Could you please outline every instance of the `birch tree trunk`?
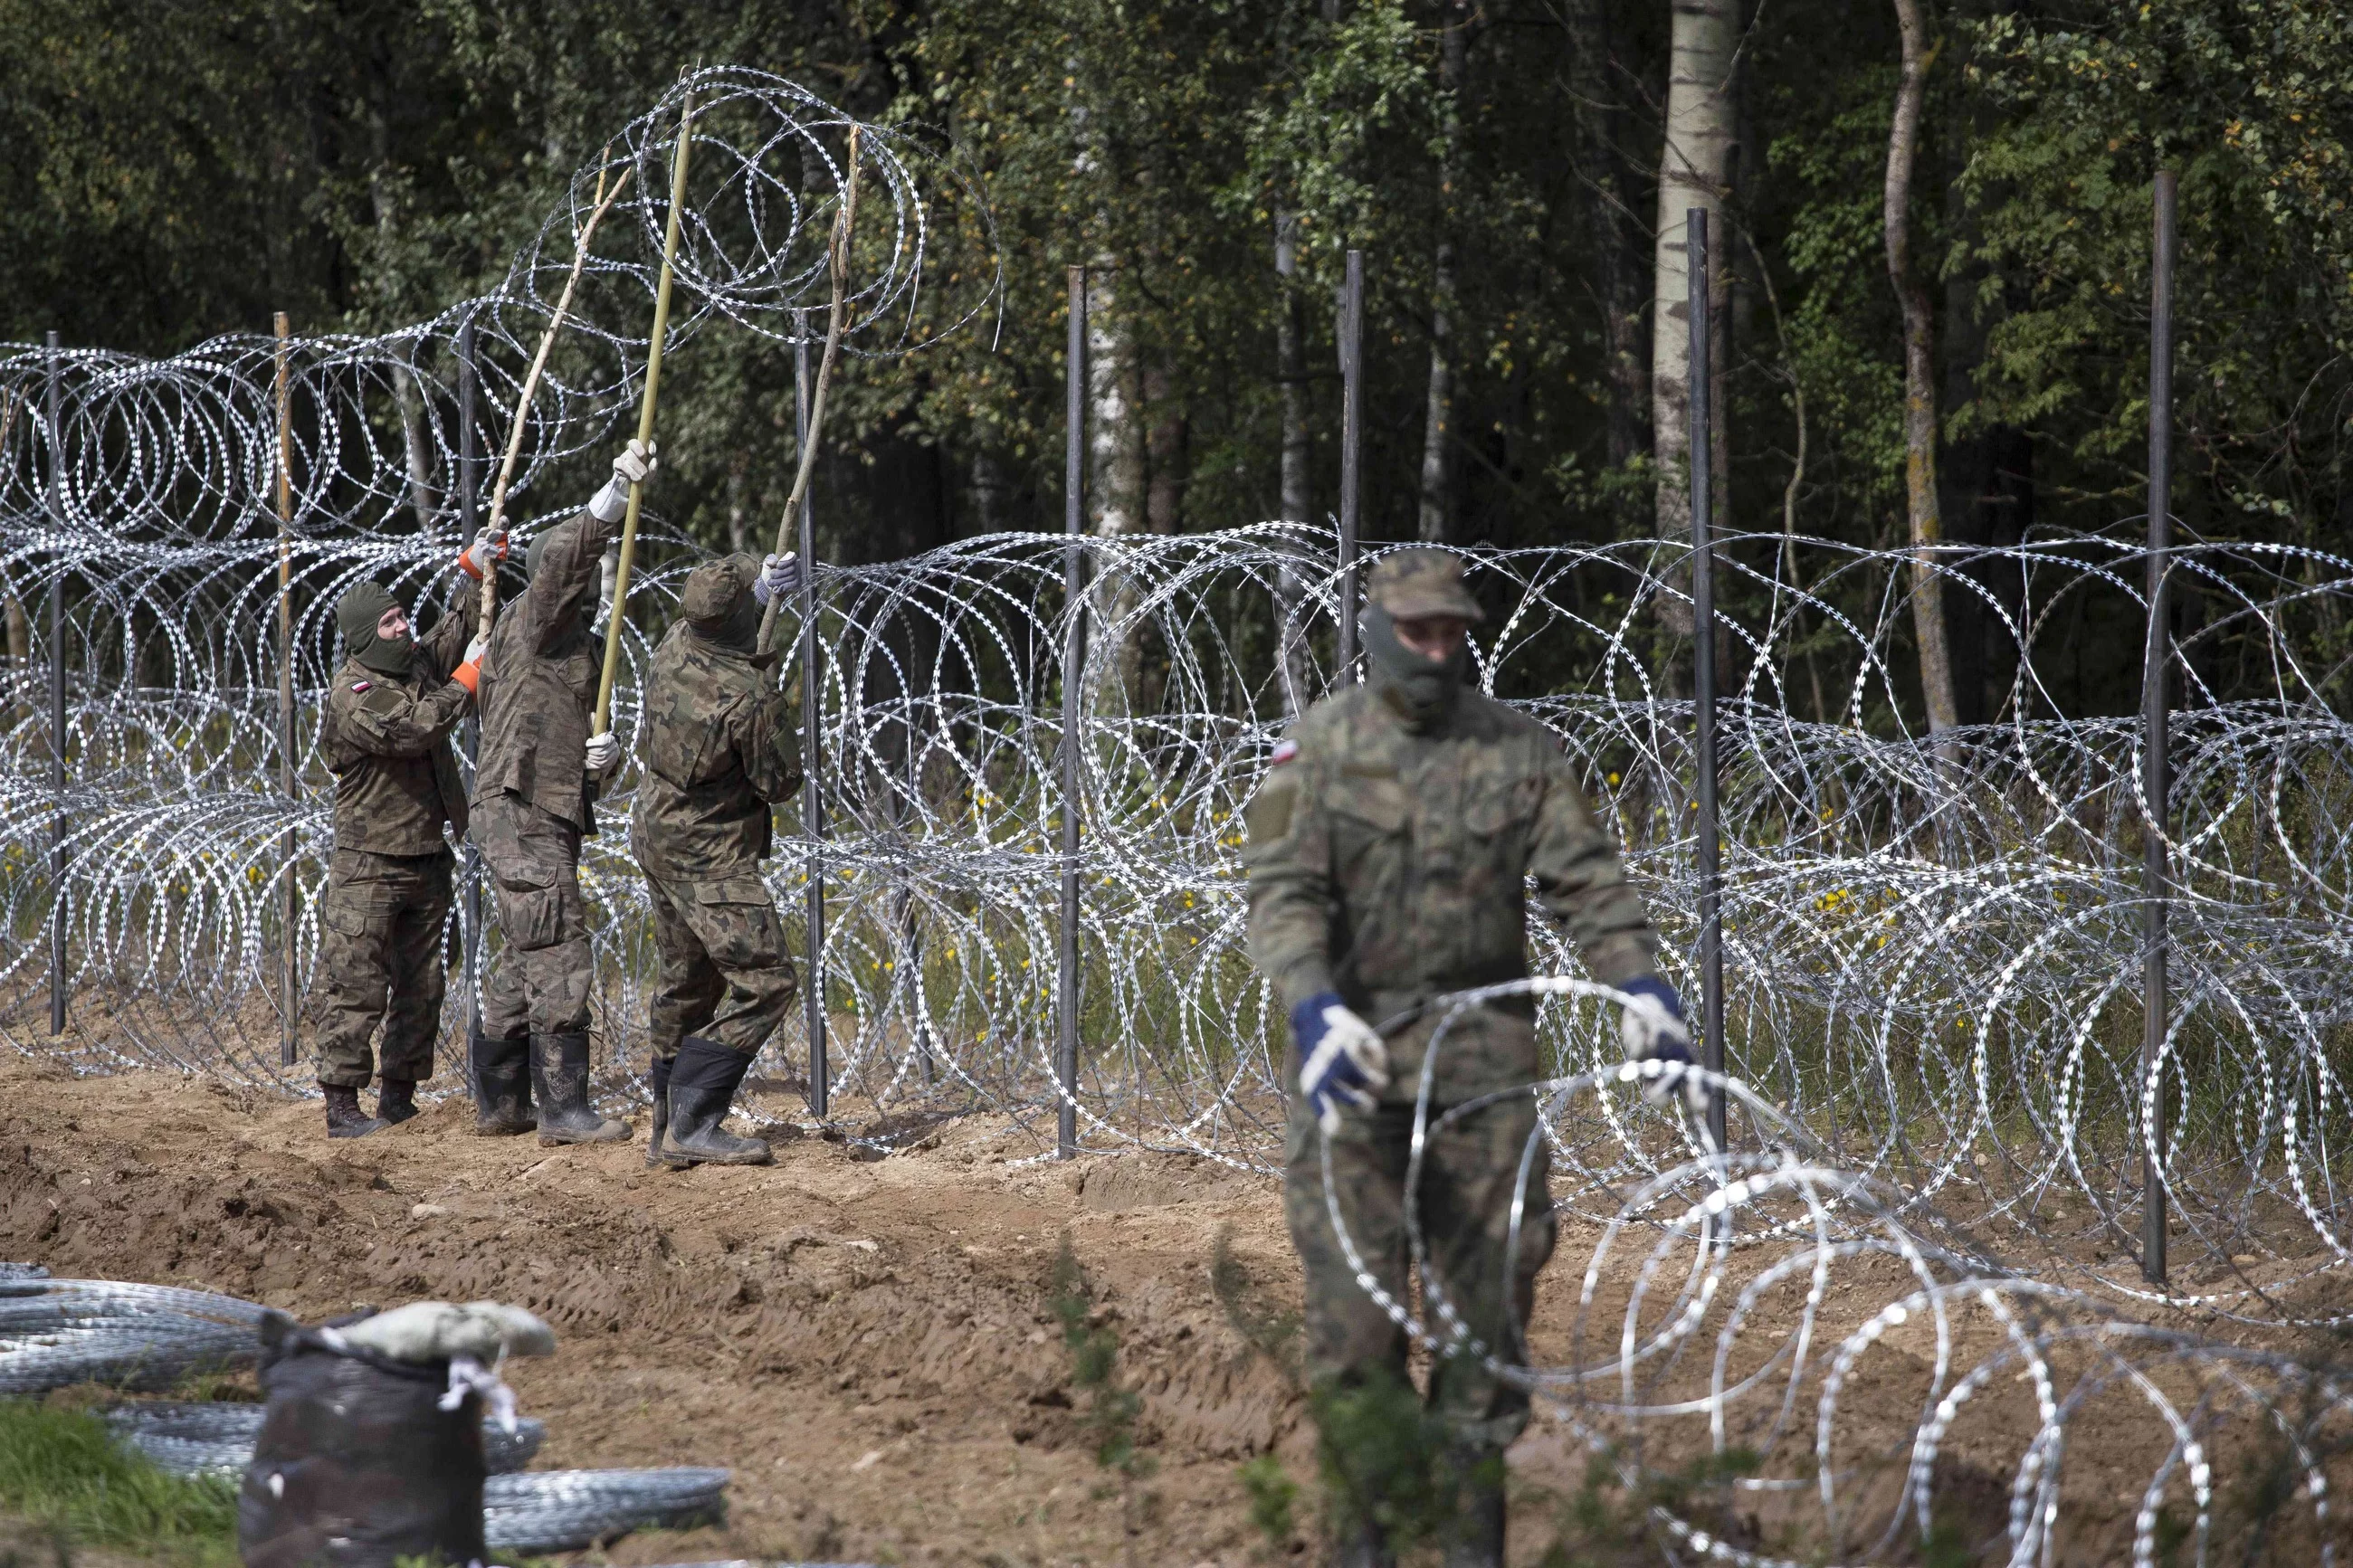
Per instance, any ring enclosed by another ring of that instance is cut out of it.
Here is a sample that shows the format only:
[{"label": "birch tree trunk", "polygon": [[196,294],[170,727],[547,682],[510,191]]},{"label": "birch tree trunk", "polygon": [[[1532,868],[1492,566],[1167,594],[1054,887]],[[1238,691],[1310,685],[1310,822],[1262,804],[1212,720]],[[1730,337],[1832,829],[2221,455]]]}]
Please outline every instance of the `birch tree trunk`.
[{"label": "birch tree trunk", "polygon": [[1611,390],[1607,429],[1607,459],[1612,470],[1621,468],[1640,453],[1651,398],[1648,368],[1640,338],[1643,261],[1637,252],[1640,225],[1630,220],[1626,161],[1620,146],[1619,83],[1613,79],[1616,33],[1606,0],[1567,0],[1563,18],[1572,39],[1567,78],[1575,110],[1585,232],[1597,258],[1608,378]]},{"label": "birch tree trunk", "polygon": [[1443,542],[1451,537],[1455,508],[1451,444],[1453,437],[1452,334],[1456,289],[1457,187],[1461,176],[1461,104],[1469,32],[1474,19],[1471,0],[1449,0],[1441,13],[1440,54],[1441,149],[1439,172],[1440,197],[1430,306],[1430,338],[1423,453],[1420,470],[1418,535],[1424,542]]},{"label": "birch tree trunk", "polygon": [[1889,273],[1903,311],[1905,366],[1906,497],[1913,558],[1910,574],[1920,678],[1932,735],[1956,728],[1957,718],[1942,581],[1933,565],[1933,551],[1944,542],[1936,474],[1937,411],[1933,366],[1932,321],[1926,289],[1915,274],[1908,233],[1908,209],[1926,73],[1933,59],[1921,0],[1894,0],[1902,43],[1902,72],[1891,133],[1884,186],[1883,221]]},{"label": "birch tree trunk", "polygon": [[[1653,258],[1653,339],[1651,363],[1652,449],[1657,471],[1655,525],[1662,540],[1689,537],[1690,327],[1686,212],[1696,206],[1710,214],[1711,250],[1722,253],[1721,207],[1729,182],[1736,130],[1733,84],[1737,42],[1736,0],[1672,0],[1670,74]],[[1659,621],[1671,634],[1690,635],[1694,621],[1688,599],[1668,593],[1656,600]]]}]

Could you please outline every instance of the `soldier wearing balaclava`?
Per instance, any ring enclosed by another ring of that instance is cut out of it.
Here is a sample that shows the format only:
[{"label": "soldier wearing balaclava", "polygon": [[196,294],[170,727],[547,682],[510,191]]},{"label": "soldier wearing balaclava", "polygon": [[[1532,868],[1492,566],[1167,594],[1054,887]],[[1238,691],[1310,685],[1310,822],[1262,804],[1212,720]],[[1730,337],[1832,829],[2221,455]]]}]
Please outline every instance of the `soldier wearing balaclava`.
[{"label": "soldier wearing balaclava", "polygon": [[797,736],[768,653],[754,646],[764,608],[799,586],[797,558],[771,555],[761,564],[740,553],[696,568],[682,586],[681,616],[658,647],[646,685],[638,750],[641,771],[632,822],[637,856],[649,885],[659,970],[650,1005],[652,1125],[648,1163],[762,1163],[771,1156],[766,1142],[729,1133],[722,1123],[754,1058],[789,1010],[797,985],[780,921],[759,869],[773,843],[772,810],[803,784]]},{"label": "soldier wearing balaclava", "polygon": [[[1339,1481],[1340,1563],[1364,1568],[1393,1562],[1377,1504],[1398,1489],[1444,1497],[1449,1568],[1501,1568],[1504,1539],[1504,1451],[1527,1422],[1528,1394],[1474,1353],[1438,1357],[1421,1395],[1409,1382],[1406,1339],[1366,1284],[1409,1300],[1405,1180],[1410,1160],[1420,1160],[1419,1215],[1431,1271],[1465,1331],[1504,1359],[1517,1357],[1536,1274],[1554,1245],[1545,1155],[1527,1085],[1542,1078],[1531,998],[1516,995],[1450,1015],[1430,1075],[1430,1122],[1444,1131],[1417,1149],[1417,1099],[1438,1017],[1424,1009],[1436,996],[1528,976],[1528,884],[1541,910],[1565,926],[1591,977],[1621,995],[1621,1037],[1629,1057],[1671,1064],[1649,1079],[1654,1098],[1704,1106],[1704,1094],[1673,1065],[1692,1059],[1676,994],[1655,973],[1653,931],[1556,740],[1539,722],[1473,689],[1467,629],[1484,617],[1453,553],[1412,548],[1385,555],[1370,572],[1361,624],[1369,677],[1310,707],[1278,748],[1246,816],[1250,952],[1288,1008],[1294,1039],[1285,1184],[1286,1216],[1306,1275],[1305,1358],[1326,1450]],[[1398,1465],[1425,1461],[1397,1447],[1397,1411],[1420,1401],[1445,1441],[1430,1475],[1400,1476]],[[1371,1279],[1361,1279],[1331,1221],[1335,1203]],[[1515,1259],[1510,1252],[1515,1192],[1522,1198]]]},{"label": "soldier wearing balaclava", "polygon": [[605,548],[626,515],[630,487],[649,480],[657,462],[650,445],[633,439],[613,463],[611,477],[582,512],[535,539],[527,552],[528,585],[499,613],[483,670],[473,830],[495,892],[501,948],[482,985],[480,1029],[469,1042],[480,1133],[514,1133],[536,1128],[543,1145],[613,1141],[628,1137],[628,1126],[595,1111],[589,1098],[590,948],[578,870],[582,838],[596,830],[593,805],[598,784],[620,759],[616,737],[588,732],[601,664],[591,627]]},{"label": "soldier wearing balaclava", "polygon": [[[334,837],[328,883],[320,909],[322,1005],[318,1016],[319,1072],[331,1138],[358,1137],[415,1116],[415,1086],[431,1075],[445,989],[440,943],[452,897],[453,853],[443,826],[463,836],[469,813],[448,736],[473,705],[482,647],[467,645],[476,595],[470,587],[422,639],[414,636],[405,607],[380,584],[364,580],[344,593],[334,616],[347,657],[328,690],[322,736],[323,757],[335,778]],[[459,568],[476,578],[506,550],[501,534],[479,540],[460,556]],[[357,1095],[373,1079],[380,1057],[382,1083],[374,1117],[362,1110]],[[378,1058],[371,1057],[371,1039],[383,1025]]]}]

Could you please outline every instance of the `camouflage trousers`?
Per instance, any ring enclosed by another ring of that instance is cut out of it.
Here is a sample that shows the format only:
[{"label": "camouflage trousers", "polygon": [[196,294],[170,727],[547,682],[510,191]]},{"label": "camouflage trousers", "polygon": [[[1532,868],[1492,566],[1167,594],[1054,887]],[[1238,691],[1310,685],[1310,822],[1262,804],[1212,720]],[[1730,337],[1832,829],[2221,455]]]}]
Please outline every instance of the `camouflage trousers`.
[{"label": "camouflage trousers", "polygon": [[474,805],[471,828],[494,889],[503,948],[482,983],[481,1013],[484,1034],[492,1038],[580,1032],[588,1027],[592,970],[585,900],[578,881],[581,829],[513,794],[488,795]]},{"label": "camouflage trousers", "polygon": [[[1555,1228],[1546,1187],[1547,1163],[1540,1142],[1530,1172],[1518,1253],[1508,1289],[1504,1280],[1512,1193],[1537,1118],[1531,1096],[1514,1091],[1430,1134],[1417,1193],[1418,1222],[1429,1261],[1425,1294],[1436,1286],[1471,1332],[1504,1361],[1523,1359],[1519,1330],[1532,1306],[1534,1277],[1552,1253]],[[1286,1140],[1285,1216],[1305,1272],[1304,1361],[1311,1387],[1324,1394],[1385,1384],[1409,1388],[1406,1334],[1358,1283],[1333,1227],[1325,1199],[1322,1133],[1294,1079]],[[1413,1121],[1412,1105],[1385,1102],[1369,1113],[1346,1111],[1330,1146],[1341,1217],[1366,1272],[1397,1303],[1407,1303],[1410,1257],[1404,1199]],[[1528,1395],[1491,1376],[1473,1354],[1441,1357],[1432,1367],[1425,1402],[1429,1418],[1463,1448],[1500,1452],[1525,1428]],[[1326,1440],[1352,1441],[1326,1426]]]},{"label": "camouflage trousers", "polygon": [[694,879],[648,875],[660,973],[649,1008],[652,1053],[664,1061],[675,1058],[684,1037],[693,1034],[746,1056],[755,1054],[787,1014],[797,989],[797,973],[786,952],[782,924],[762,880],[750,870],[734,877]]},{"label": "camouflage trousers", "polygon": [[420,1080],[432,1077],[446,985],[441,941],[452,898],[453,856],[447,850],[410,858],[338,848],[332,853],[327,887],[320,909],[322,998],[316,1009],[319,1083],[326,1087],[364,1088],[375,1074],[370,1041],[382,1023],[381,1061],[385,1078]]}]

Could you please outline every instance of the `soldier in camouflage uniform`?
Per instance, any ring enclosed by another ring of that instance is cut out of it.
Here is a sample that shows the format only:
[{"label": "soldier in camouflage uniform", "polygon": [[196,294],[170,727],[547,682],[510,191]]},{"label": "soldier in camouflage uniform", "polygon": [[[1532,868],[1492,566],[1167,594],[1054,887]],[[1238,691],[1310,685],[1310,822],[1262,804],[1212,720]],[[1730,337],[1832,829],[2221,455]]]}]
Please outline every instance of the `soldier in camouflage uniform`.
[{"label": "soldier in camouflage uniform", "polygon": [[[1341,1561],[1356,1568],[1392,1561],[1386,1532],[1398,1495],[1437,1496],[1452,1568],[1493,1568],[1504,1552],[1503,1451],[1525,1426],[1528,1399],[1465,1354],[1441,1358],[1430,1372],[1425,1413],[1412,1408],[1404,1332],[1356,1282],[1327,1214],[1322,1160],[1328,1141],[1342,1215],[1367,1269],[1395,1300],[1408,1300],[1404,1197],[1414,1102],[1434,1016],[1416,1016],[1387,1040],[1366,1022],[1406,1016],[1438,994],[1527,976],[1525,886],[1568,931],[1593,978],[1630,994],[1622,1032],[1630,1053],[1690,1060],[1679,1002],[1654,973],[1655,936],[1556,742],[1539,724],[1466,686],[1468,626],[1483,617],[1451,553],[1412,549],[1386,556],[1370,573],[1362,624],[1370,679],[1322,700],[1301,716],[1247,814],[1250,953],[1289,1008],[1296,1042],[1286,1152],[1286,1215],[1306,1276],[1306,1357],[1327,1456],[1344,1479]],[[1470,1331],[1503,1358],[1513,1358],[1554,1233],[1542,1142],[1528,1179],[1515,1280],[1502,1280],[1514,1180],[1537,1126],[1532,1097],[1508,1093],[1432,1137],[1416,1200],[1432,1268]],[[1433,1113],[1540,1077],[1532,1004],[1520,998],[1482,1006],[1456,1020],[1435,1068]],[[1434,1430],[1440,1458],[1416,1477],[1384,1473],[1402,1450],[1393,1427],[1401,1403],[1415,1436]]]},{"label": "soldier in camouflage uniform", "polygon": [[581,514],[535,539],[528,553],[529,584],[498,617],[484,666],[473,829],[496,894],[503,952],[483,984],[481,1032],[470,1042],[480,1132],[520,1132],[535,1125],[543,1144],[617,1141],[629,1136],[627,1123],[597,1114],[588,1099],[590,952],[578,866],[583,836],[595,833],[594,790],[620,755],[615,737],[588,733],[601,664],[590,626],[605,547],[626,514],[629,486],[648,480],[656,466],[652,448],[634,439],[614,463],[612,477]]},{"label": "soldier in camouflage uniform", "polygon": [[669,630],[652,660],[639,732],[640,781],[633,817],[637,854],[649,883],[660,970],[650,1009],[652,1121],[648,1163],[761,1163],[771,1156],[765,1142],[727,1133],[721,1125],[755,1055],[788,1010],[797,986],[780,921],[758,870],[772,844],[771,810],[803,784],[793,728],[773,671],[776,655],[754,648],[763,606],[798,586],[799,563],[788,554],[755,566],[748,555],[734,555],[695,569],[682,588],[682,619]]},{"label": "soldier in camouflage uniform", "polygon": [[[466,831],[467,806],[447,737],[473,702],[481,647],[465,643],[474,604],[471,591],[423,639],[414,637],[404,608],[380,584],[364,581],[345,593],[335,614],[348,658],[334,678],[326,703],[322,741],[326,763],[335,777],[334,837],[328,883],[321,907],[322,1000],[318,1011],[319,1074],[331,1138],[354,1138],[414,1117],[416,1084],[431,1075],[446,985],[440,942],[451,900],[453,858],[442,826]],[[375,1073],[369,1043],[382,1021],[382,1089],[373,1119],[361,1110],[357,1095]],[[480,562],[504,553],[501,536],[470,545],[459,563],[478,576]]]}]

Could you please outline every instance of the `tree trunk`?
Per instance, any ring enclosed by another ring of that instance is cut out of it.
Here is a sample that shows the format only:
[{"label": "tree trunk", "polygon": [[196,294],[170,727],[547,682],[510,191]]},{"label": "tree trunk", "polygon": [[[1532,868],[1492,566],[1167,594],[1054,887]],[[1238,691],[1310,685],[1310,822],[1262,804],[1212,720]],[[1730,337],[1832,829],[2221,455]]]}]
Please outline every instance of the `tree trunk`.
[{"label": "tree trunk", "polygon": [[[1672,15],[1665,140],[1661,163],[1653,258],[1652,431],[1657,482],[1655,521],[1661,539],[1689,538],[1690,327],[1686,212],[1695,206],[1710,213],[1711,250],[1722,251],[1720,210],[1729,183],[1736,108],[1732,94],[1737,40],[1736,0],[1675,0]],[[1655,602],[1660,622],[1670,634],[1689,635],[1694,626],[1688,597],[1662,593]]]},{"label": "tree trunk", "polygon": [[1902,40],[1902,74],[1890,139],[1884,193],[1884,226],[1889,272],[1902,308],[1905,356],[1906,492],[1912,548],[1912,598],[1921,683],[1932,735],[1956,728],[1957,719],[1942,579],[1931,564],[1943,535],[1936,478],[1937,414],[1933,366],[1932,322],[1926,289],[1915,275],[1910,251],[1907,214],[1926,74],[1935,51],[1928,44],[1921,0],[1894,0]]},{"label": "tree trunk", "polygon": [[1642,265],[1637,251],[1640,225],[1630,220],[1628,167],[1619,144],[1621,120],[1614,75],[1616,34],[1609,7],[1600,0],[1567,0],[1564,19],[1572,39],[1567,76],[1575,109],[1585,234],[1597,259],[1607,375],[1611,390],[1606,435],[1608,464],[1614,470],[1623,469],[1641,451],[1651,398],[1647,363],[1640,341]]},{"label": "tree trunk", "polygon": [[[1281,417],[1280,519],[1285,522],[1305,524],[1313,520],[1312,457],[1303,311],[1297,287],[1296,215],[1282,210],[1276,214],[1274,256],[1278,296],[1276,318]],[[1285,715],[1296,715],[1308,703],[1303,574],[1288,563],[1278,568],[1274,593],[1279,673]]]},{"label": "tree trunk", "polygon": [[1470,0],[1449,0],[1440,15],[1440,58],[1441,148],[1439,174],[1438,229],[1430,303],[1430,342],[1417,535],[1425,542],[1444,542],[1452,537],[1454,512],[1452,331],[1456,304],[1455,233],[1459,216],[1456,189],[1461,177],[1461,107],[1469,32],[1474,18]]},{"label": "tree trunk", "polygon": [[[425,413],[414,377],[406,368],[396,365],[391,373],[395,400],[401,425],[411,501],[421,529],[430,531],[440,509],[440,499],[432,480],[432,454],[425,426]],[[379,261],[387,321],[398,320],[399,304],[393,283],[398,270],[393,264],[393,247],[396,240],[397,213],[388,184],[390,149],[388,125],[378,80],[378,100],[371,103],[367,117],[373,158],[369,176],[370,196],[378,238],[385,250]]]}]

